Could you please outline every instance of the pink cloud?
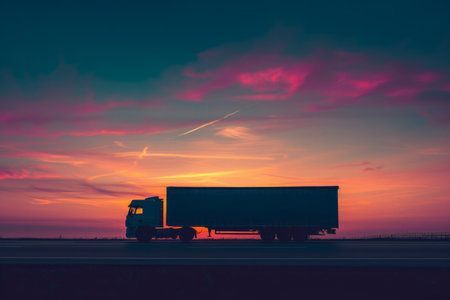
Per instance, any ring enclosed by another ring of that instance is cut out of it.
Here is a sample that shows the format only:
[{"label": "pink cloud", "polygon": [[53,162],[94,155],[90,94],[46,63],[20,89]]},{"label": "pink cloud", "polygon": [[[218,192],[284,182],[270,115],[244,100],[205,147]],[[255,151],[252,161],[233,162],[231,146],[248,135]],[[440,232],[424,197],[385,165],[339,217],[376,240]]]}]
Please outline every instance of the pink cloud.
[{"label": "pink cloud", "polygon": [[159,128],[155,127],[157,128],[148,128],[145,130],[141,129],[129,130],[117,129],[119,130],[101,129],[97,129],[84,131],[76,132],[62,132],[60,133],[64,135],[64,134],[76,136],[86,136],[107,135],[130,135],[147,133],[151,133],[160,132]]},{"label": "pink cloud", "polygon": [[[249,53],[227,61],[218,68],[209,71],[208,81],[205,83],[203,77],[199,85],[193,76],[188,76],[190,80],[186,84],[185,90],[174,95],[178,98],[189,101],[204,101],[205,96],[232,86],[236,88],[240,86],[245,89],[249,89],[255,92],[276,91],[283,93],[287,92],[291,93],[302,84],[309,70],[304,67],[301,71],[299,62],[293,68],[289,60],[277,55],[269,55]],[[192,73],[192,67],[188,67],[184,72]]]},{"label": "pink cloud", "polygon": [[30,172],[27,170],[13,171],[15,170],[0,170],[0,179],[18,179],[27,178],[29,177],[31,172]]},{"label": "pink cloud", "polygon": [[189,101],[203,101],[205,96],[213,92],[224,88],[234,83],[236,81],[228,74],[224,74],[216,77],[206,84],[190,88],[183,92],[175,95],[178,98]]},{"label": "pink cloud", "polygon": [[21,99],[14,101],[8,96],[4,96],[3,103],[5,112],[0,112],[0,134],[7,135],[22,135],[33,137],[55,138],[66,135],[79,136],[114,135],[127,135],[154,134],[162,131],[162,126],[153,124],[127,125],[119,124],[104,113],[114,109],[121,109],[126,107],[140,110],[144,107],[150,107],[155,108],[161,106],[162,102],[156,99],[146,99],[141,101],[127,100],[123,101],[111,100],[105,102],[95,101],[90,94],[81,99],[65,98],[59,99],[54,95],[46,95],[44,99],[40,100],[30,99]]},{"label": "pink cloud", "polygon": [[450,84],[446,84],[448,85],[444,85],[441,89],[441,90],[446,91],[450,91]]},{"label": "pink cloud", "polygon": [[1,148],[0,157],[9,158],[16,158],[30,160],[34,162],[39,162],[39,164],[34,163],[34,164],[26,169],[32,169],[37,172],[48,174],[51,170],[51,166],[46,163],[51,163],[73,165],[75,166],[87,163],[79,155],[83,156],[87,153],[76,153],[70,154],[65,151],[64,153],[52,152],[45,152],[33,151],[14,147],[2,146]]},{"label": "pink cloud", "polygon": [[323,88],[322,94],[330,98],[328,99],[355,98],[360,97],[372,91],[377,87],[382,84],[389,81],[390,79],[388,76],[380,74],[371,75],[369,76],[365,74],[352,75],[347,72],[341,71],[335,74],[335,80],[328,85]]},{"label": "pink cloud", "polygon": [[75,111],[76,111],[82,114],[87,114],[97,112],[104,112],[111,109],[115,108],[126,107],[141,106],[142,104],[136,101],[126,101],[120,102],[110,101],[106,103],[96,103],[92,101],[88,101],[78,106],[73,107]]},{"label": "pink cloud", "polygon": [[310,70],[298,68],[294,69],[289,69],[281,67],[276,67],[250,73],[242,73],[237,76],[239,82],[242,87],[247,88],[255,92],[266,92],[270,91],[270,93],[263,93],[243,95],[236,96],[235,99],[254,100],[287,100],[304,82]]},{"label": "pink cloud", "polygon": [[415,80],[419,82],[426,83],[430,83],[435,81],[438,80],[439,76],[440,75],[436,72],[425,72],[418,74],[415,76]]},{"label": "pink cloud", "polygon": [[435,125],[449,124],[450,122],[450,114],[445,110],[439,110],[437,111],[430,112],[426,111],[420,111],[419,114],[425,118],[426,118],[432,121],[430,122]]},{"label": "pink cloud", "polygon": [[345,168],[358,167],[368,165],[372,163],[368,161],[362,161],[364,162],[353,163],[343,164],[335,165],[334,168]]},{"label": "pink cloud", "polygon": [[260,94],[242,95],[236,96],[232,99],[241,100],[253,100],[262,101],[281,100],[285,100],[289,98],[291,94],[283,94],[267,93],[263,93],[265,94]]},{"label": "pink cloud", "polygon": [[[287,100],[300,90],[325,89],[322,94],[339,94],[344,97],[349,94],[353,97],[360,94],[364,91],[374,88],[388,79],[373,76],[363,80],[352,78],[344,72],[337,72],[339,78],[329,79],[334,76],[331,69],[352,65],[363,62],[367,57],[359,53],[343,52],[344,51],[330,52],[320,49],[310,56],[299,58],[284,56],[277,54],[248,53],[229,60],[214,70],[209,72],[210,78],[206,83],[203,81],[197,84],[195,80],[191,80],[184,91],[176,94],[176,97],[190,101],[203,101],[205,96],[231,87],[235,89],[239,87],[253,92],[245,94],[240,93],[230,98],[233,99],[256,100]],[[188,66],[183,73],[192,73],[193,68]],[[342,76],[348,76],[351,80],[347,82]]]},{"label": "pink cloud", "polygon": [[383,168],[381,167],[383,166],[379,166],[375,167],[368,167],[363,169],[364,172],[377,171]]},{"label": "pink cloud", "polygon": [[120,128],[118,125],[113,128],[107,129],[106,128],[90,129],[86,128],[82,130],[78,129],[70,130],[51,130],[44,127],[36,127],[30,128],[26,127],[16,128],[9,128],[2,131],[0,129],[0,133],[7,135],[22,135],[32,137],[55,138],[67,135],[68,136],[80,136],[78,137],[87,136],[112,135],[118,136],[129,135],[149,135],[156,134],[160,133],[164,131],[161,126],[139,126],[135,128]]},{"label": "pink cloud", "polygon": [[393,97],[412,97],[418,94],[421,90],[418,88],[401,88],[403,89],[394,90],[388,93],[387,95]]},{"label": "pink cloud", "polygon": [[8,169],[2,168],[4,169],[0,169],[0,180],[9,179],[22,179],[29,178],[33,179],[52,178],[59,178],[60,176],[56,174],[53,174],[40,172],[36,170],[32,171],[25,169],[13,170],[8,168]]},{"label": "pink cloud", "polygon": [[93,118],[93,114],[97,113],[102,113],[115,108],[132,107],[141,107],[148,106],[153,104],[158,105],[158,102],[146,101],[147,102],[129,101],[121,101],[123,102],[110,101],[106,103],[95,102],[89,99],[85,101],[80,100],[72,102],[68,100],[62,101],[50,100],[46,100],[19,105],[15,105],[9,108],[8,112],[0,114],[0,123],[26,122],[36,124],[47,124],[53,121],[75,119],[84,119]]},{"label": "pink cloud", "polygon": [[0,115],[0,123],[7,123],[14,119],[14,117],[11,113],[7,112],[1,112]]},{"label": "pink cloud", "polygon": [[9,135],[22,135],[34,137],[56,138],[64,135],[81,136],[110,135],[145,134],[157,132],[161,127],[154,124],[124,125],[110,116],[125,107],[130,113],[142,111],[142,108],[156,108],[161,106],[162,102],[158,99],[145,98],[139,101],[135,100],[122,100],[118,97],[111,97],[102,101],[95,99],[94,94],[89,88],[90,82],[78,74],[74,68],[66,65],[60,65],[51,75],[42,75],[33,79],[33,84],[39,88],[31,94],[25,92],[28,82],[23,83],[24,87],[12,81],[13,88],[7,93],[0,93],[0,134]]},{"label": "pink cloud", "polygon": [[306,77],[307,72],[302,72],[299,70],[287,70],[281,67],[271,68],[257,72],[238,74],[238,80],[242,86],[250,88],[257,92],[262,92],[270,90],[282,90],[288,92],[294,92],[298,87],[302,85]]},{"label": "pink cloud", "polygon": [[[301,57],[296,57],[280,54],[269,54],[256,50],[230,58],[219,51],[212,57],[199,57],[198,65],[204,69],[204,64],[207,60],[209,67],[207,74],[196,76],[194,64],[185,69],[186,80],[183,91],[176,93],[176,97],[188,101],[206,101],[216,99],[239,100],[262,101],[295,101],[300,109],[306,112],[318,112],[328,110],[334,110],[350,106],[403,106],[407,105],[424,106],[434,106],[438,102],[431,97],[443,97],[430,95],[424,102],[422,94],[437,91],[440,82],[440,90],[447,91],[448,85],[443,84],[448,75],[429,70],[425,71],[416,66],[412,67],[401,61],[389,61],[375,55],[342,51],[334,51],[322,48]],[[221,55],[228,58],[213,68],[214,60],[219,60]]]}]

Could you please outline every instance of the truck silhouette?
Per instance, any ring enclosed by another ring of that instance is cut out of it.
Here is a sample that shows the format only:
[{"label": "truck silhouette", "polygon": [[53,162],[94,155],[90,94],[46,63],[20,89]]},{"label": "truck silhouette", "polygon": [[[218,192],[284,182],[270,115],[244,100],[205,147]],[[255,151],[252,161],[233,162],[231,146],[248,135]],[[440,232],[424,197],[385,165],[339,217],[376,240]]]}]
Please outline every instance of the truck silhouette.
[{"label": "truck silhouette", "polygon": [[309,187],[167,187],[166,220],[166,226],[164,226],[163,200],[157,196],[148,198],[144,200],[132,200],[129,206],[129,210],[126,220],[126,238],[136,238],[140,242],[148,242],[154,238],[168,238],[179,239],[186,242],[191,240],[198,235],[194,227],[203,227],[208,229],[209,233],[214,230],[215,234],[259,234],[263,241],[270,242],[276,238],[281,242],[287,242],[293,239],[298,242],[304,241],[311,235],[318,235],[328,233],[334,234],[339,226],[338,219],[338,186],[313,186]]}]

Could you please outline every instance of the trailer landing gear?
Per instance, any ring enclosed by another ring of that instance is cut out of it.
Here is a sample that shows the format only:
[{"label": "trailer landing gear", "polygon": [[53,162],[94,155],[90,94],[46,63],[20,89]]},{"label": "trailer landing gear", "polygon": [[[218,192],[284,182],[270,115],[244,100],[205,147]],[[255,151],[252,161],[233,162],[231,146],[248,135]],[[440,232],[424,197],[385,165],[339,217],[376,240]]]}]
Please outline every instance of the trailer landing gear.
[{"label": "trailer landing gear", "polygon": [[306,241],[309,235],[305,231],[299,230],[295,230],[292,235],[295,242],[302,242]]},{"label": "trailer landing gear", "polygon": [[276,234],[279,242],[285,243],[290,241],[292,236],[291,237],[291,232],[287,229],[279,229]]},{"label": "trailer landing gear", "polygon": [[261,229],[260,231],[260,235],[261,239],[265,242],[272,242],[274,240],[275,236],[275,232],[273,230],[269,229]]}]

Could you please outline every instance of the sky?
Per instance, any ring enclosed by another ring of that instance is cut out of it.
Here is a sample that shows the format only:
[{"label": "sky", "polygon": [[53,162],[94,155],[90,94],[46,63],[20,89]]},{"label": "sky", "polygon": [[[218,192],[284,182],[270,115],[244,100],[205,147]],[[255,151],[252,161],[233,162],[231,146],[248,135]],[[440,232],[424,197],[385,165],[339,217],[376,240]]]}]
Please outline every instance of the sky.
[{"label": "sky", "polygon": [[165,186],[310,186],[339,185],[339,206],[340,228],[337,236],[346,237],[398,233],[450,231],[450,10],[448,1],[284,1],[209,1],[127,1],[123,3],[112,1],[2,1],[0,7],[0,237],[124,237],[127,208],[129,201],[157,195],[165,199]]}]

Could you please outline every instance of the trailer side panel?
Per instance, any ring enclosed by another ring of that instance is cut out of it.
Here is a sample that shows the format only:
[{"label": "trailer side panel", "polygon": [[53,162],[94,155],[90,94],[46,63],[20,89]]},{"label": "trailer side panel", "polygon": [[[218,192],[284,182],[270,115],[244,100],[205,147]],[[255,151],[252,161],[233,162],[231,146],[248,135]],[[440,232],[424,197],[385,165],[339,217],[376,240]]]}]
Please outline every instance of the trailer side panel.
[{"label": "trailer side panel", "polygon": [[174,226],[221,227],[233,227],[286,226],[332,228],[338,228],[338,186],[326,186],[324,187],[251,187],[247,188],[209,187],[167,187],[167,225]]}]

